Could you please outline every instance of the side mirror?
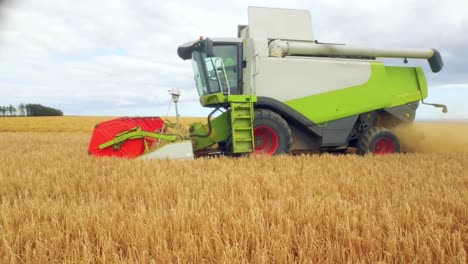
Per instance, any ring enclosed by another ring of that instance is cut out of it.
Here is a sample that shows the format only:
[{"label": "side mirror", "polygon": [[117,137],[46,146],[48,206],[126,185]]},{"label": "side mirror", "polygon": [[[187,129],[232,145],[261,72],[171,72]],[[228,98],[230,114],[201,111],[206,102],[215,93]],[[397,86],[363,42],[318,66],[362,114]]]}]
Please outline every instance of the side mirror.
[{"label": "side mirror", "polygon": [[242,68],[246,68],[247,66],[247,61],[246,60],[242,60]]},{"label": "side mirror", "polygon": [[207,57],[214,57],[213,48],[213,41],[208,38],[204,40],[204,50],[206,54]]}]

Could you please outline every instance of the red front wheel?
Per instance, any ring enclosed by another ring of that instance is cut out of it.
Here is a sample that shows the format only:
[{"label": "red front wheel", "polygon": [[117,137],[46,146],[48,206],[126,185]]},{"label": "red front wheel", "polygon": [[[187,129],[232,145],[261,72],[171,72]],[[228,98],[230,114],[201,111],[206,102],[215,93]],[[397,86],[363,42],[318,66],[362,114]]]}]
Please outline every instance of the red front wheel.
[{"label": "red front wheel", "polygon": [[278,148],[278,136],[274,130],[270,127],[266,126],[259,126],[255,128],[254,127],[255,149],[255,153],[258,154],[262,153],[265,154],[274,155],[276,151]]},{"label": "red front wheel", "polygon": [[282,153],[287,153],[291,150],[292,138],[291,131],[286,121],[278,114],[272,111],[264,109],[255,110],[254,129],[254,138],[255,148],[254,155],[263,154],[270,155],[274,155]]}]

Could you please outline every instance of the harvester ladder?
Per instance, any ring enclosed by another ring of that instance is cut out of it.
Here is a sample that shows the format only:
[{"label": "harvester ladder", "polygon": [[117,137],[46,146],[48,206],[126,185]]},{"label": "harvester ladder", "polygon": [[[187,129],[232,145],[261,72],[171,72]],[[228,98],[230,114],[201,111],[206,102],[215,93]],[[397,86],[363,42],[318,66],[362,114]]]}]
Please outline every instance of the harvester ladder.
[{"label": "harvester ladder", "polygon": [[232,143],[233,153],[249,153],[255,151],[254,140],[253,128],[254,116],[254,101],[249,101],[247,102],[231,102],[230,105],[231,113]]}]

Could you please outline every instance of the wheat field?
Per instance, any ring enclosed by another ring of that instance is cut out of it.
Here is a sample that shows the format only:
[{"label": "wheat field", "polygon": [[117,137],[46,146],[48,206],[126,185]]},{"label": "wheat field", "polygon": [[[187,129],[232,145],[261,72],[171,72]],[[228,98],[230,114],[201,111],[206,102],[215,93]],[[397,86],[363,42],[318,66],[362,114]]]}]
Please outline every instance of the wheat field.
[{"label": "wheat field", "polygon": [[333,155],[265,156],[234,158],[202,158],[190,161],[146,161],[90,157],[86,151],[94,124],[108,118],[74,117],[50,118],[0,118],[0,263],[413,263],[467,263],[468,244],[468,124],[420,123],[396,130],[407,153],[383,156]]},{"label": "wheat field", "polygon": [[[98,117],[90,116],[74,116],[70,117],[12,117],[0,118],[0,132],[83,132],[92,133],[94,126],[98,123],[115,118],[115,117],[102,116]],[[206,118],[198,117],[185,117],[180,120],[182,126],[187,126],[192,123],[197,122],[206,122]],[[176,118],[171,116],[163,118],[163,119],[171,123],[176,123]]]}]

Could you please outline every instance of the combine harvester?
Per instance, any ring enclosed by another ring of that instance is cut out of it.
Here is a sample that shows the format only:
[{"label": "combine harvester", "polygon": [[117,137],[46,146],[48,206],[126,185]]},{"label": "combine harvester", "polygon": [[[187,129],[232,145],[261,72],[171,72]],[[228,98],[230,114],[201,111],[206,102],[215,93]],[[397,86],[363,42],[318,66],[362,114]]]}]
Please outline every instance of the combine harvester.
[{"label": "combine harvester", "polygon": [[[165,123],[159,117],[143,118],[120,118],[98,124],[94,132],[89,149],[90,154],[101,156],[164,158],[190,158],[203,155],[218,154],[228,155],[298,153],[316,151],[344,152],[350,147],[356,148],[358,153],[386,154],[400,152],[399,140],[391,130],[395,125],[413,122],[419,104],[428,94],[427,82],[422,68],[386,66],[379,58],[421,59],[426,59],[435,74],[443,68],[442,56],[436,49],[380,49],[350,46],[341,44],[320,43],[313,38],[310,11],[270,8],[248,7],[248,25],[239,25],[237,38],[202,38],[179,46],[177,52],[182,60],[192,59],[194,77],[202,106],[213,108],[206,124],[197,123],[190,125],[188,137],[179,142],[177,136],[166,134]],[[159,148],[155,148],[162,140],[172,142]],[[445,105],[431,104],[436,107],[447,109]]]}]

